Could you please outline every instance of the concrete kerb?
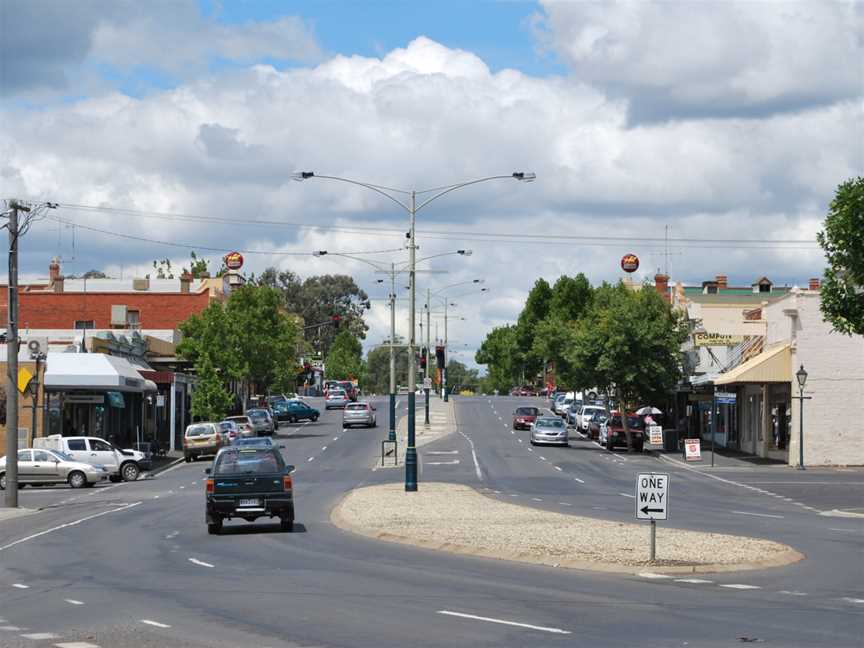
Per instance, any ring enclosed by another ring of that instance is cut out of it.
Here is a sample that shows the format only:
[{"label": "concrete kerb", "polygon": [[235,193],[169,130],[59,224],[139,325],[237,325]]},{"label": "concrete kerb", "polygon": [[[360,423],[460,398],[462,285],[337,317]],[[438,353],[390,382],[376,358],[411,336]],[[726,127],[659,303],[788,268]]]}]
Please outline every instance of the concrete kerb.
[{"label": "concrete kerb", "polygon": [[[735,564],[721,563],[704,563],[684,565],[665,565],[660,562],[645,561],[639,564],[624,564],[593,561],[562,559],[558,557],[498,549],[494,550],[432,539],[411,537],[385,531],[377,531],[355,523],[343,514],[343,506],[353,491],[348,491],[331,511],[330,521],[339,528],[372,539],[415,546],[428,549],[478,557],[526,563],[558,568],[636,575],[649,568],[654,573],[673,574],[698,574],[721,573],[755,570],[786,566],[802,560],[807,556],[789,546],[779,554],[766,559]],[[473,488],[476,493],[496,502],[501,501]],[[510,503],[514,506],[537,511],[533,508]],[[583,516],[569,516],[589,520]]]},{"label": "concrete kerb", "polygon": [[17,518],[37,513],[42,509],[36,509],[20,507],[18,508],[0,508],[0,521]]},{"label": "concrete kerb", "polygon": [[[415,443],[417,448],[442,438],[456,431],[455,411],[453,401],[444,402],[438,398],[430,398],[430,426],[424,426],[424,401],[418,401],[416,412]],[[384,466],[382,464],[380,452],[376,454],[373,466],[373,470],[404,467],[405,453],[407,446],[407,416],[403,416],[398,423],[396,432],[398,452],[397,461],[394,461],[392,451],[386,453]]]}]

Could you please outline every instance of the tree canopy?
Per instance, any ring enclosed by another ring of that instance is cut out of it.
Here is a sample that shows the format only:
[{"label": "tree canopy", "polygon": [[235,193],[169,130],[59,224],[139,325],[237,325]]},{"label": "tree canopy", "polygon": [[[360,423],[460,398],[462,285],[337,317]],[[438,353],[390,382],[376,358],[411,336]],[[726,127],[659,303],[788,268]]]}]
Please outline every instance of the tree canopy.
[{"label": "tree canopy", "polygon": [[341,330],[336,336],[326,357],[325,364],[325,376],[329,379],[339,379],[343,380],[352,379],[360,380],[363,376],[364,370],[364,364],[362,358],[362,346],[358,339],[348,330]]},{"label": "tree canopy", "polygon": [[841,184],[838,188],[826,218],[824,230],[818,233],[818,240],[825,253],[828,264],[821,289],[821,307],[824,317],[839,332],[849,335],[853,334],[864,335],[864,177],[858,177]]},{"label": "tree canopy", "polygon": [[[389,358],[390,352],[389,347],[384,345],[373,348],[369,351],[366,358],[366,372],[364,378],[364,391],[381,394],[389,393],[390,380],[389,365]],[[401,385],[407,384],[408,362],[408,353],[406,347],[396,347],[394,348],[396,384]],[[397,336],[395,342],[401,345],[402,339]]]}]

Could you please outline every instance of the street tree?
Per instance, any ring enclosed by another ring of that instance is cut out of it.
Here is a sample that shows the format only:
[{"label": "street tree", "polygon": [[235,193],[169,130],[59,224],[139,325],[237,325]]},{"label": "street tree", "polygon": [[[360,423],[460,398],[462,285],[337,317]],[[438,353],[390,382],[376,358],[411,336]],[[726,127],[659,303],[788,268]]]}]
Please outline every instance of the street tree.
[{"label": "street tree", "polygon": [[534,339],[537,325],[549,315],[552,298],[552,290],[545,278],[540,278],[535,283],[528,296],[517,321],[517,339],[519,348],[523,350],[521,374],[533,378],[541,370],[545,358],[536,355],[533,350]]},{"label": "street tree", "polygon": [[625,413],[635,405],[663,402],[680,379],[680,346],[687,337],[687,330],[682,317],[651,287],[646,285],[640,290],[631,290],[620,283],[613,286],[605,284],[596,289],[591,305],[576,325],[572,343],[565,353],[571,366],[575,384],[585,387],[594,386],[607,393],[614,393],[622,416],[628,447],[632,451],[632,438]]},{"label": "street tree", "polygon": [[[390,379],[390,350],[388,346],[382,345],[369,350],[365,362],[364,391],[382,394],[389,393]],[[396,384],[407,384],[408,362],[408,353],[405,347],[395,347],[394,352]],[[397,336],[396,343],[401,345],[404,341]]]},{"label": "street tree", "polygon": [[447,384],[448,390],[458,391],[465,390],[477,391],[480,387],[480,379],[478,370],[469,368],[463,363],[457,360],[450,359],[447,363]]},{"label": "street tree", "polygon": [[191,414],[196,420],[211,421],[221,421],[231,409],[234,401],[231,393],[226,389],[224,377],[215,368],[208,354],[203,354],[196,369],[197,379],[191,405]]},{"label": "street tree", "polygon": [[484,390],[491,391],[507,392],[515,384],[520,381],[524,364],[523,355],[520,350],[517,336],[518,330],[515,324],[495,328],[489,332],[475,354],[475,360],[478,364],[487,366],[487,374],[484,381]]},{"label": "street tree", "polygon": [[838,188],[826,218],[824,230],[817,234],[818,240],[825,253],[828,263],[821,288],[821,309],[826,321],[830,322],[836,331],[849,335],[864,335],[864,176],[843,182]]},{"label": "street tree", "polygon": [[360,380],[363,375],[362,345],[352,333],[346,330],[342,330],[336,336],[325,361],[325,376],[330,379],[353,379]]}]

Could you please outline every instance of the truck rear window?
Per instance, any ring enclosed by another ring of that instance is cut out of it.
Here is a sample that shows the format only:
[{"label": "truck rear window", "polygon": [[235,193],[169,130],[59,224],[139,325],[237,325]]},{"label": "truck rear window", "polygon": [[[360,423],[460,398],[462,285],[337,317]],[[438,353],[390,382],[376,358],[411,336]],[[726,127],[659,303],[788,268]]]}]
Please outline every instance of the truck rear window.
[{"label": "truck rear window", "polygon": [[270,474],[284,471],[284,463],[275,450],[260,448],[243,448],[222,451],[217,458],[213,471],[214,475],[221,476],[243,474]]}]

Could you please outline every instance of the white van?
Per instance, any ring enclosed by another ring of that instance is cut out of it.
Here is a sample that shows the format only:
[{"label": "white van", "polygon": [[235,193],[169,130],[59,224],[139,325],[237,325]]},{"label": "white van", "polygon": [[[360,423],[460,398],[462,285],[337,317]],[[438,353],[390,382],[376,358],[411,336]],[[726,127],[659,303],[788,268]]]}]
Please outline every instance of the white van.
[{"label": "white van", "polygon": [[110,481],[133,481],[137,480],[142,470],[150,469],[149,460],[144,453],[129,449],[119,449],[103,439],[96,437],[51,435],[46,437],[37,438],[33,440],[32,448],[48,449],[62,451],[72,456],[75,461],[95,465],[103,466],[108,470]]}]

